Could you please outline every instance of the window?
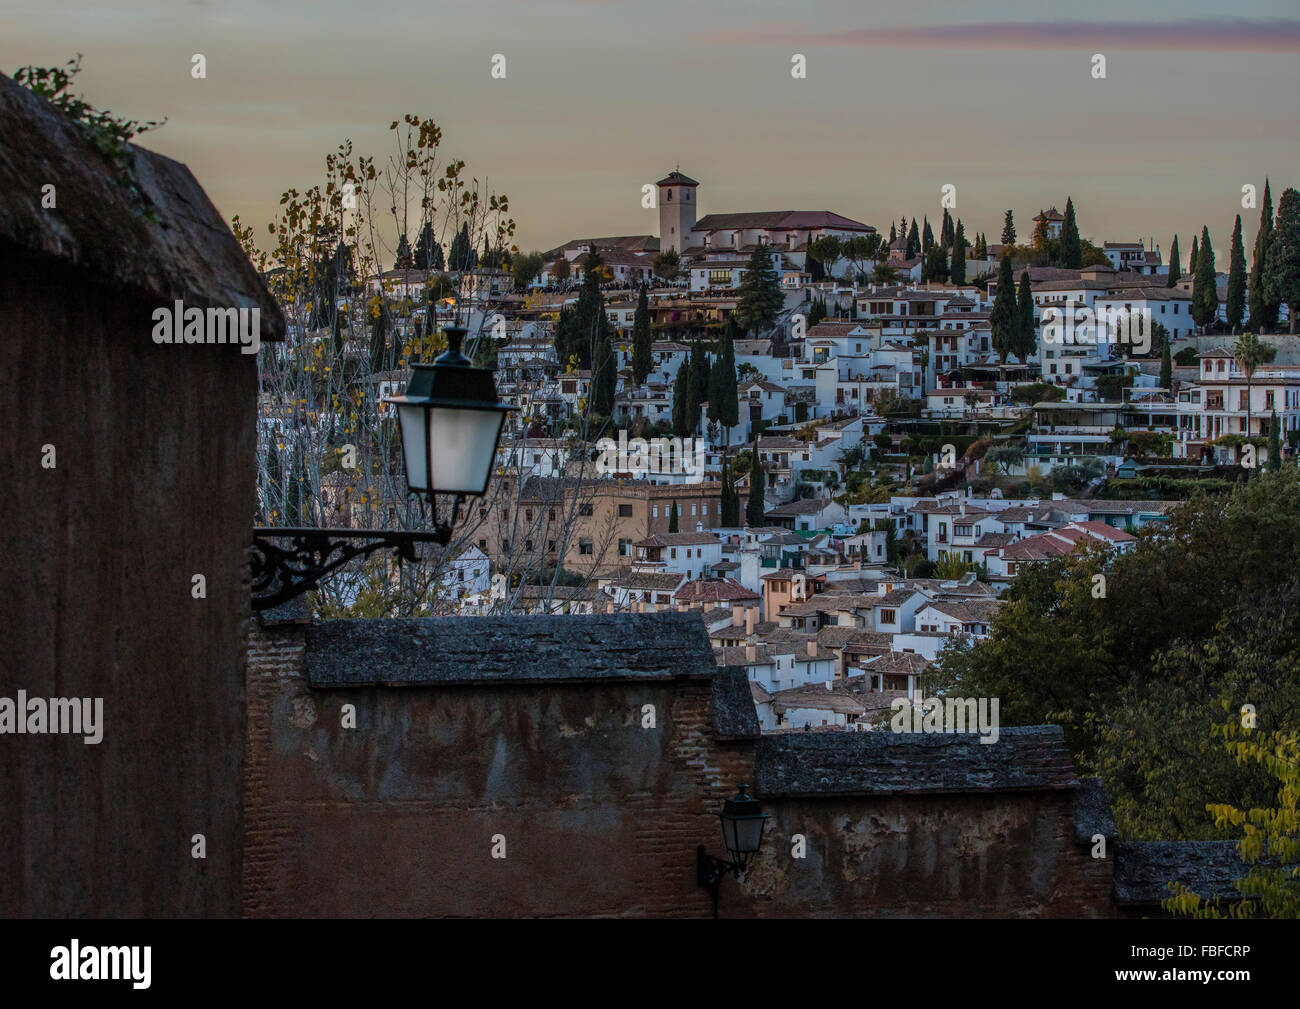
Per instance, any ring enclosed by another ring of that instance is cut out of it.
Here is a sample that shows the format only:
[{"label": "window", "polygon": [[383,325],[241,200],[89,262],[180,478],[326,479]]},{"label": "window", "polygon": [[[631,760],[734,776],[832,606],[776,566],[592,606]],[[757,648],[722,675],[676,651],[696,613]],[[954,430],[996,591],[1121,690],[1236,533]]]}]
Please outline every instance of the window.
[{"label": "window", "polygon": [[547,540],[547,550],[552,553],[556,551],[556,540]]},{"label": "window", "polygon": [[618,513],[619,517],[632,517],[632,504],[620,504],[618,507]]},{"label": "window", "polygon": [[657,505],[652,507],[652,517],[657,518],[659,517],[659,510]]},{"label": "window", "polygon": [[881,611],[881,624],[894,624],[896,621],[896,610],[888,608],[883,608]]},{"label": "window", "polygon": [[486,551],[488,543],[486,539],[480,539],[478,542],[479,548]]},{"label": "window", "polygon": [[525,509],[525,519],[526,523],[531,523],[533,520],[533,509]]},{"label": "window", "polygon": [[632,543],[631,539],[620,538],[618,541],[618,550],[620,556],[631,556],[632,550]]},{"label": "window", "polygon": [[528,552],[534,552],[534,545],[533,540],[529,539],[525,541],[525,550]]},{"label": "window", "polygon": [[580,555],[588,556],[593,554],[593,541],[589,538],[581,538],[579,541],[579,549]]},{"label": "window", "polygon": [[511,548],[510,542],[507,538],[507,540],[503,540],[501,545],[503,552],[509,552]]},{"label": "window", "polygon": [[592,516],[593,512],[593,506],[589,503],[580,505],[578,515],[586,517]]},{"label": "window", "polygon": [[556,520],[556,510],[552,507],[548,512],[548,519],[552,522]]}]

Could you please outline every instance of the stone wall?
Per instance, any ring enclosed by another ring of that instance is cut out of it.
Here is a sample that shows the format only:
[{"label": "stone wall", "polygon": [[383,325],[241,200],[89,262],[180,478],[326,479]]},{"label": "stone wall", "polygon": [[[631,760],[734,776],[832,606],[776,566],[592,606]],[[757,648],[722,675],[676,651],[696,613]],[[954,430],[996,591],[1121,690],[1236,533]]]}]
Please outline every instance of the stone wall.
[{"label": "stone wall", "polygon": [[[971,738],[814,733],[759,738],[746,682],[739,674],[716,669],[699,614],[670,614],[279,623],[253,629],[249,657],[245,913],[252,916],[353,915],[703,916],[712,912],[709,896],[695,881],[696,846],[723,855],[716,811],[740,782],[750,782],[771,818],[763,849],[746,881],[724,880],[720,896],[721,916],[1103,916],[1113,914],[1111,862],[1089,857],[1080,787],[1057,727],[1005,731],[992,747]],[[346,705],[355,705],[356,728],[345,728]],[[654,706],[654,728],[642,727],[646,704]],[[806,858],[793,857],[797,833],[804,837]],[[494,839],[504,838],[506,858],[493,858]]]}]

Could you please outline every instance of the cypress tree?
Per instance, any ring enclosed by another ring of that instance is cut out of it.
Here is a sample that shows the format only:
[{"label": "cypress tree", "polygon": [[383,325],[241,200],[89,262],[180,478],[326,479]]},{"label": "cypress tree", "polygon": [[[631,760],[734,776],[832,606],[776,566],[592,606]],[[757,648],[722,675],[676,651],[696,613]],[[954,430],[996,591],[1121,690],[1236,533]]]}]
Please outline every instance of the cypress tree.
[{"label": "cypress tree", "polygon": [[895,224],[891,221],[891,226],[889,238],[889,241],[891,245],[897,240],[897,229]]},{"label": "cypress tree", "polygon": [[689,397],[689,374],[687,362],[683,362],[676,375],[673,386],[672,417],[672,427],[674,435],[678,437],[687,437],[690,433],[690,428],[687,422],[687,401]]},{"label": "cypress tree", "polygon": [[1250,330],[1257,332],[1271,331],[1276,327],[1278,315],[1277,304],[1270,301],[1266,288],[1267,261],[1273,226],[1273,215],[1270,184],[1266,177],[1265,191],[1261,208],[1260,222],[1255,241],[1252,266],[1249,279],[1249,310]]},{"label": "cypress tree", "polygon": [[612,417],[617,381],[617,361],[614,353],[609,328],[601,327],[594,354],[592,373],[592,395],[591,408],[598,414],[604,417]]},{"label": "cypress tree", "polygon": [[1194,280],[1192,303],[1193,320],[1203,331],[1215,321],[1218,309],[1218,301],[1216,281],[1215,255],[1210,240],[1207,227],[1203,227]]},{"label": "cypress tree", "polygon": [[951,262],[949,271],[951,282],[955,285],[964,284],[966,280],[965,271],[967,242],[962,221],[957,219],[952,248]]},{"label": "cypress tree", "polygon": [[928,252],[934,244],[934,235],[928,221],[928,217],[925,217],[922,232],[922,236],[921,251],[923,255]]},{"label": "cypress tree", "polygon": [[1168,390],[1172,390],[1172,375],[1171,342],[1168,331],[1162,332],[1161,362],[1159,380],[1161,388]]},{"label": "cypress tree", "polygon": [[433,256],[432,250],[435,242],[431,223],[426,221],[419,234],[414,252],[414,266],[415,270],[427,271],[433,268],[432,264]]},{"label": "cypress tree", "polygon": [[1181,269],[1178,236],[1175,235],[1171,246],[1168,278],[1166,286],[1168,289],[1174,287],[1181,276]]},{"label": "cypress tree", "polygon": [[723,470],[722,526],[732,528],[740,526],[740,511],[739,498],[734,483],[734,475],[730,463],[724,461]]},{"label": "cypress tree", "polygon": [[1232,333],[1237,333],[1242,324],[1245,310],[1246,286],[1246,265],[1242,231],[1241,215],[1237,214],[1231,240],[1230,263],[1225,307],[1227,323]]},{"label": "cypress tree", "polygon": [[1072,202],[1072,198],[1068,197],[1065,211],[1059,249],[1060,267],[1067,269],[1080,269],[1082,264],[1082,253],[1075,212]]},{"label": "cypress tree", "polygon": [[913,217],[908,234],[906,253],[905,259],[911,259],[917,256],[920,250],[920,239],[917,224]]},{"label": "cypress tree", "polygon": [[749,492],[746,509],[746,522],[748,526],[755,528],[763,526],[765,521],[765,476],[760,458],[758,454],[758,441],[756,437],[753,460],[751,467]]},{"label": "cypress tree", "polygon": [[994,302],[990,317],[993,348],[1004,364],[1009,354],[1014,353],[1017,342],[1018,323],[1017,296],[1010,253],[1004,252],[1001,259],[999,275]]},{"label": "cypress tree", "polygon": [[1271,471],[1278,471],[1281,467],[1280,428],[1280,421],[1275,409],[1271,414],[1268,443],[1268,450],[1267,469]]},{"label": "cypress tree", "polygon": [[678,506],[675,499],[672,501],[669,519],[668,533],[677,533],[679,530],[679,515]]},{"label": "cypress tree", "polygon": [[1012,210],[1008,209],[1005,213],[1004,220],[1004,225],[1001,237],[1001,244],[1005,247],[1015,246],[1016,240],[1016,231],[1014,223]]},{"label": "cypress tree", "polygon": [[941,245],[933,244],[924,255],[922,265],[922,282],[937,281],[945,279],[947,268],[946,255]]},{"label": "cypress tree", "polygon": [[702,341],[697,338],[693,341],[689,360],[688,393],[686,404],[686,417],[690,432],[698,428],[701,407],[708,400],[710,372],[708,360],[703,350]]},{"label": "cypress tree", "polygon": [[729,447],[730,429],[739,423],[739,407],[738,378],[736,370],[734,352],[734,342],[730,333],[725,333],[723,339],[723,348],[718,365],[720,373],[717,387],[710,397],[718,399],[718,419],[724,428],[725,444]]},{"label": "cypress tree", "polygon": [[1300,192],[1292,188],[1286,188],[1279,201],[1276,223],[1269,240],[1265,281],[1265,297],[1270,301],[1275,318],[1282,303],[1288,305],[1290,334],[1295,335],[1297,326],[1297,315],[1300,308]]},{"label": "cypress tree", "polygon": [[638,386],[644,384],[652,368],[652,344],[646,284],[642,284],[633,323],[633,343],[632,366],[635,381]]},{"label": "cypress tree", "polygon": [[946,250],[950,250],[953,246],[955,239],[955,235],[953,219],[945,207],[943,214],[943,218],[941,230],[941,243]]},{"label": "cypress tree", "polygon": [[1036,329],[1031,285],[1028,269],[1022,272],[1018,295],[1015,353],[1023,365],[1036,350]]},{"label": "cypress tree", "polygon": [[1193,287],[1195,284],[1196,266],[1199,253],[1197,236],[1194,234],[1189,258],[1188,275],[1193,279]]},{"label": "cypress tree", "polygon": [[760,334],[770,329],[775,323],[785,304],[780,278],[773,266],[771,248],[761,245],[752,252],[738,289],[739,295],[735,311],[738,323],[747,331]]}]

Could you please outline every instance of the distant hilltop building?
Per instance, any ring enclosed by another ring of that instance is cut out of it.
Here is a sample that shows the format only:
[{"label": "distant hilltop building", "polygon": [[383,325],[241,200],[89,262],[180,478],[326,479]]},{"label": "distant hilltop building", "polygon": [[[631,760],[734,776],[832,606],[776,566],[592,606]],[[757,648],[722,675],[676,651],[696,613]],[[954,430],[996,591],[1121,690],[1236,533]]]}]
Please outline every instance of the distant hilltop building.
[{"label": "distant hilltop building", "polygon": [[676,169],[657,182],[659,237],[646,235],[575,239],[546,253],[547,262],[556,262],[562,258],[572,263],[593,248],[631,257],[649,257],[672,248],[684,258],[709,260],[721,255],[738,256],[752,251],[757,245],[766,245],[785,254],[796,268],[804,268],[808,244],[831,234],[842,239],[875,233],[874,227],[828,211],[805,211],[789,210],[712,214],[697,219],[699,182]]}]

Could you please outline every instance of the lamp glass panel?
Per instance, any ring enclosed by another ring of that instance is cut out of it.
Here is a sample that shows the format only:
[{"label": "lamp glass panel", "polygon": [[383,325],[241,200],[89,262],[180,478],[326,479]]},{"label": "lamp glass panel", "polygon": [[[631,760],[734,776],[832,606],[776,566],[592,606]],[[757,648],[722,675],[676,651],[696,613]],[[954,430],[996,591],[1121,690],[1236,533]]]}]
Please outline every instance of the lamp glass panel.
[{"label": "lamp glass panel", "polygon": [[408,488],[412,490],[428,490],[428,477],[425,420],[425,407],[418,405],[397,405],[402,439],[404,461]]},{"label": "lamp glass panel", "polygon": [[482,494],[494,461],[498,436],[504,420],[504,413],[498,410],[433,407],[431,413],[429,455],[431,489],[439,493]]},{"label": "lamp glass panel", "polygon": [[735,829],[737,846],[734,850],[743,853],[753,853],[759,851],[765,820],[761,817],[754,817],[737,820]]}]

